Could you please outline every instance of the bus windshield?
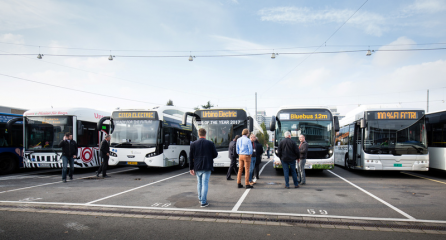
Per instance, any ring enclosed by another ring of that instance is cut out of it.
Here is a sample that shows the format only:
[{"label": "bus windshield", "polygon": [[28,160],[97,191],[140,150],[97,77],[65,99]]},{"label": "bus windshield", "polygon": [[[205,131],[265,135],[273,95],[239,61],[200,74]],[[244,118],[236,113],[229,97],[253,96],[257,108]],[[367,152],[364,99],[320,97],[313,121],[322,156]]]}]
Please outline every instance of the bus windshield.
[{"label": "bus windshield", "polygon": [[291,137],[293,141],[297,142],[298,146],[300,143],[299,138],[298,138],[300,134],[304,135],[307,143],[310,148],[321,147],[325,148],[333,146],[333,130],[332,121],[323,120],[319,121],[294,121],[281,121],[276,131],[276,144],[280,143],[280,142],[284,137],[285,132],[288,131],[291,133]]},{"label": "bus windshield", "polygon": [[235,137],[237,135],[241,136],[242,131],[245,127],[245,121],[239,120],[219,120],[217,121],[194,121],[193,126],[193,134],[198,138],[197,130],[203,127],[206,131],[206,139],[212,141],[215,145],[217,149],[220,148],[228,149],[230,141],[232,141]]},{"label": "bus windshield", "polygon": [[73,133],[73,122],[71,116],[55,116],[53,117],[27,117],[25,124],[25,149],[28,150],[46,150],[44,151],[51,150],[60,149],[58,146],[59,142],[63,139],[64,134],[67,132]]},{"label": "bus windshield", "polygon": [[396,155],[407,154],[427,154],[426,134],[425,125],[425,116],[418,120],[369,120],[365,131],[364,152],[372,154],[392,154]]},{"label": "bus windshield", "polygon": [[114,120],[114,129],[111,140],[111,147],[128,147],[130,146],[135,147],[152,147],[156,145],[159,125],[159,121],[153,120]]}]

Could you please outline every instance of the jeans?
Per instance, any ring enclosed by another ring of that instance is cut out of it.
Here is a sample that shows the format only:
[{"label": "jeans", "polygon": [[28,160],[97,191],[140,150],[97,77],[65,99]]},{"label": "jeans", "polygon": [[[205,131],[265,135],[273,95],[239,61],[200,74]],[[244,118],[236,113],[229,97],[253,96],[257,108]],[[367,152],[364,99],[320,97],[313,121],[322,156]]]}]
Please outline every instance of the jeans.
[{"label": "jeans", "polygon": [[67,168],[68,162],[69,160],[70,168],[69,177],[71,178],[73,177],[74,169],[74,158],[71,156],[62,156],[63,165],[62,174],[62,180],[66,180],[67,172]]},{"label": "jeans", "polygon": [[270,158],[270,154],[268,149],[267,151],[267,156],[268,160]]},{"label": "jeans", "polygon": [[302,175],[301,178],[301,183],[306,183],[306,179],[305,170],[304,166],[305,168],[306,159],[300,159],[299,164],[299,166],[301,170]]},{"label": "jeans", "polygon": [[203,204],[207,203],[207,196],[209,179],[211,174],[211,171],[198,171],[194,172],[196,173],[198,184],[197,183],[198,197],[198,198],[202,205]]},{"label": "jeans", "polygon": [[293,181],[295,186],[298,186],[298,183],[296,169],[296,161],[288,162],[284,162],[283,160],[282,165],[285,179],[286,187],[289,187],[289,172],[290,170],[293,178]]},{"label": "jeans", "polygon": [[255,166],[256,158],[257,157],[251,157],[251,163],[249,173],[249,182],[252,182],[253,174]]}]

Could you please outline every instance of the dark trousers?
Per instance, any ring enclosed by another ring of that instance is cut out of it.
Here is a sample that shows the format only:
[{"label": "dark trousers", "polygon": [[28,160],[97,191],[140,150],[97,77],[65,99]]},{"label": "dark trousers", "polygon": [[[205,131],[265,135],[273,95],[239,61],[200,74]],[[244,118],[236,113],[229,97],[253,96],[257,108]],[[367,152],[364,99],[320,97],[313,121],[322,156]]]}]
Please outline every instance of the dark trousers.
[{"label": "dark trousers", "polygon": [[237,170],[237,162],[236,158],[235,158],[231,159],[231,161],[230,166],[227,173],[227,179],[231,178],[231,174],[233,170],[235,175],[237,175],[238,171]]},{"label": "dark trousers", "polygon": [[106,176],[106,172],[108,167],[108,163],[109,157],[107,156],[102,158],[102,163],[97,172],[99,173],[97,174],[100,174],[102,170],[102,175],[103,177]]},{"label": "dark trousers", "polygon": [[257,160],[256,162],[253,175],[255,175],[257,179],[259,179],[260,165],[261,162],[260,161],[259,159],[257,164]]},{"label": "dark trousers", "polygon": [[65,180],[66,180],[67,174],[67,165],[70,164],[70,170],[68,174],[71,179],[73,177],[74,169],[74,158],[71,156],[62,156],[63,163],[62,174],[62,179]]}]

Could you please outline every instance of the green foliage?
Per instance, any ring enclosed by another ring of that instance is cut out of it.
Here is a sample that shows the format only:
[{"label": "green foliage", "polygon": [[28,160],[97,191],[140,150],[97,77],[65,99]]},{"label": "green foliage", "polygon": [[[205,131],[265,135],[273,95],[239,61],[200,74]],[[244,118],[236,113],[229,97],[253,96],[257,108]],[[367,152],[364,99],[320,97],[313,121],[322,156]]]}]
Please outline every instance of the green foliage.
[{"label": "green foliage", "polygon": [[174,102],[170,99],[169,99],[166,105],[167,106],[174,106],[173,103]]},{"label": "green foliage", "polygon": [[266,146],[266,144],[268,144],[269,139],[269,135],[267,131],[265,123],[263,123],[260,125],[263,131],[263,133],[259,132],[256,134],[256,138],[257,137],[259,142],[263,145]]},{"label": "green foliage", "polygon": [[204,109],[209,109],[213,107],[214,107],[214,104],[213,106],[209,100],[206,105],[204,105],[200,106]]}]

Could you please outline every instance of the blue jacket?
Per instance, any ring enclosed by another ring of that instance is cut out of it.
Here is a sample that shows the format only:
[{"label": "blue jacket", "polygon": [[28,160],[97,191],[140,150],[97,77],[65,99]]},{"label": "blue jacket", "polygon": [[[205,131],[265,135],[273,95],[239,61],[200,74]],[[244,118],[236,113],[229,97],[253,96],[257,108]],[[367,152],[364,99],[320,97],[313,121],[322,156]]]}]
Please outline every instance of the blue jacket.
[{"label": "blue jacket", "polygon": [[244,134],[242,137],[237,140],[236,151],[237,149],[237,154],[242,155],[252,155],[253,151],[253,148],[251,140],[246,136]]},{"label": "blue jacket", "polygon": [[214,171],[213,164],[213,159],[217,157],[218,155],[216,148],[213,142],[200,137],[197,141],[193,142],[190,146],[190,165],[189,163],[190,170],[199,171]]}]

